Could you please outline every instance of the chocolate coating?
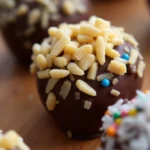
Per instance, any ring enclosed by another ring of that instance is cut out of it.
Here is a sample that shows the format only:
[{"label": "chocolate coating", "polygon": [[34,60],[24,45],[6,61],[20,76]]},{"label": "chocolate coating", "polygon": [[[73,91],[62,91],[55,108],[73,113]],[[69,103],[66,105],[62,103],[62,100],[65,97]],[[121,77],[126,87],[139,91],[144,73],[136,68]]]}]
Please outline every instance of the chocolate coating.
[{"label": "chocolate coating", "polygon": [[[62,128],[65,130],[71,130],[74,138],[83,139],[87,139],[95,137],[100,136],[99,128],[101,127],[101,118],[109,105],[111,105],[116,102],[119,98],[125,98],[130,99],[134,97],[136,89],[140,89],[142,84],[142,78],[139,78],[136,73],[131,73],[131,69],[130,72],[122,76],[117,76],[116,74],[114,78],[117,77],[119,81],[116,85],[112,85],[112,84],[108,87],[106,88],[102,87],[100,83],[96,80],[88,80],[87,77],[87,72],[85,72],[85,75],[80,77],[78,76],[74,76],[75,80],[80,79],[84,81],[96,90],[97,94],[97,96],[93,97],[83,93],[78,90],[74,82],[70,80],[69,76],[60,80],[56,85],[53,90],[59,103],[56,107],[52,112],[50,112],[56,121],[60,126]],[[37,77],[37,85],[41,100],[45,107],[46,107],[46,103],[47,95],[45,92],[45,90],[48,80],[38,79]],[[59,93],[60,90],[62,85],[65,80],[68,80],[73,83],[70,91],[69,94],[65,100],[63,100]],[[102,74],[108,72],[107,70],[108,64],[109,64],[111,59],[107,57],[106,58],[106,63],[102,66],[99,65],[97,75]],[[132,46],[131,44],[126,42],[126,43],[115,48],[120,54],[126,53],[124,51],[124,47],[126,46],[131,50]],[[92,103],[92,107],[88,110],[84,109],[84,101],[89,99]],[[110,92],[113,88],[119,91],[120,91],[121,94],[117,97],[111,95]],[[75,100],[75,92],[80,92],[80,100]],[[137,62],[138,63],[139,59]]]},{"label": "chocolate coating", "polygon": [[[19,61],[21,63],[27,65],[29,65],[31,61],[31,57],[32,51],[31,49],[33,44],[36,43],[40,43],[44,38],[48,36],[47,29],[48,28],[42,29],[40,23],[37,23],[35,27],[36,29],[36,31],[32,34],[29,36],[23,36],[23,33],[28,26],[27,25],[27,15],[26,15],[22,17],[17,17],[15,22],[11,22],[6,25],[3,27],[1,29],[3,36],[10,50],[16,57]],[[47,27],[54,26],[58,26],[59,24],[64,22],[69,23],[77,23],[81,21],[82,20],[86,20],[89,18],[90,14],[90,4],[89,0],[83,0],[83,1],[87,8],[88,12],[84,13],[86,14],[81,14],[75,13],[74,15],[68,16],[63,13],[61,9],[60,10],[61,17],[59,20],[55,21],[49,21],[49,26]],[[33,3],[31,3],[30,9],[32,8],[36,8],[36,5]],[[19,3],[24,3],[24,0],[20,0],[21,2]],[[25,46],[23,46],[27,44],[26,43],[30,45]],[[60,0],[60,4],[62,1]]]}]

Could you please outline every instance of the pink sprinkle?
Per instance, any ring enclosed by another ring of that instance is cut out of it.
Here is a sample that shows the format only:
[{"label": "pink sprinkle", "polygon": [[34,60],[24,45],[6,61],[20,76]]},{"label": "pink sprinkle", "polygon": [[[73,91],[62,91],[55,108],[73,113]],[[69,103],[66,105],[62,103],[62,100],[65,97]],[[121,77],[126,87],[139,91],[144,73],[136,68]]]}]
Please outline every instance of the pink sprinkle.
[{"label": "pink sprinkle", "polygon": [[116,129],[117,129],[117,123],[116,125],[115,123],[110,126]]},{"label": "pink sprinkle", "polygon": [[124,110],[124,111],[121,112],[121,116],[123,117],[128,116],[128,112]]}]

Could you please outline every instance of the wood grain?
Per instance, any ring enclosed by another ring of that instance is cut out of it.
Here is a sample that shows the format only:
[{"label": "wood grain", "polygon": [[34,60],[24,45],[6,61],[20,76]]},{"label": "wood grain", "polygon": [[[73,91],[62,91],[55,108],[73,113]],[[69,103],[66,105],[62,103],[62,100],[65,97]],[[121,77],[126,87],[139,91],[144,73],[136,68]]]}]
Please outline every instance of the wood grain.
[{"label": "wood grain", "polygon": [[[44,109],[39,100],[39,98],[36,90],[34,77],[29,74],[27,70],[18,65],[15,59],[12,55],[7,49],[0,37],[0,128],[5,131],[9,129],[14,129],[18,131],[24,138],[26,142],[31,148],[33,150],[95,150],[99,146],[100,142],[99,138],[94,140],[86,141],[77,141],[69,139],[61,132],[55,124],[52,119]],[[112,21],[112,24],[120,26],[124,26],[127,32],[132,33],[138,40],[140,44],[140,48],[145,58],[147,64],[147,68],[145,74],[145,78],[144,82],[143,89],[150,89],[150,83],[149,79],[150,73],[150,69],[149,65],[150,61],[150,16],[148,8],[144,0],[117,0],[113,2],[96,2],[92,1],[94,10],[94,14],[104,18]]]}]

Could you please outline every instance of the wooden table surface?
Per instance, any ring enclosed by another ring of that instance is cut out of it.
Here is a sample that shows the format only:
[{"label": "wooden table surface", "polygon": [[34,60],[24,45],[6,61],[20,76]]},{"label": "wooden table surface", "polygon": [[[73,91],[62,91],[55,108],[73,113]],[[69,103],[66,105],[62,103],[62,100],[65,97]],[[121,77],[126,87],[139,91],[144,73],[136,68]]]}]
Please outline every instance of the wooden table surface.
[{"label": "wooden table surface", "polygon": [[[26,143],[30,146],[32,150],[95,150],[99,146],[100,142],[99,138],[94,140],[86,141],[77,141],[69,139],[59,130],[55,124],[52,119],[44,109],[40,102],[36,89],[34,77],[32,77],[29,73],[16,63],[15,59],[5,46],[1,37],[0,40],[0,129],[3,129],[5,131],[10,129],[14,129],[22,135]],[[146,4],[145,0],[117,0],[113,2],[93,2],[94,14],[95,14],[106,19],[111,20],[114,25],[124,26],[127,32],[132,33],[137,39],[139,41],[141,50],[145,58],[147,65],[144,82],[143,89],[150,89],[150,80],[149,82],[150,70],[149,64],[150,62],[150,13]]]}]

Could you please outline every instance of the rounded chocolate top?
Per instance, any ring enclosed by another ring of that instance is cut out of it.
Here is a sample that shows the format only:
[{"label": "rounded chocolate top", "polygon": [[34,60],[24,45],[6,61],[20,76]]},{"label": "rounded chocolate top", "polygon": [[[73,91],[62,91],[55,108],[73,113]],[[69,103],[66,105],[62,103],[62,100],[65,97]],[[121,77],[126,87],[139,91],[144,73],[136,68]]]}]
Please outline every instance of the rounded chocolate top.
[{"label": "rounded chocolate top", "polygon": [[105,115],[102,119],[103,124],[101,130],[103,133],[102,138],[101,136],[102,145],[100,149],[101,150],[116,150],[114,149],[122,150],[126,150],[126,149],[130,150],[134,150],[134,149],[138,150],[142,149],[145,150],[149,150],[150,148],[150,127],[149,129],[150,123],[150,92],[146,93],[146,94],[140,91],[137,91],[137,95],[131,102],[121,99],[117,101],[114,105],[108,107],[108,110]]},{"label": "rounded chocolate top", "polygon": [[142,80],[145,64],[142,59],[143,59],[138,49],[138,44],[132,36],[124,32],[123,28],[112,27],[110,22],[96,17],[91,17],[89,21],[85,21],[74,25],[70,24],[60,25],[59,28],[50,28],[49,30],[50,38],[44,40],[41,45],[37,44],[33,45],[33,62],[31,65],[31,72],[37,74],[37,82],[39,94],[44,105],[47,109],[54,117],[57,122],[63,129],[68,130],[69,136],[71,135],[80,138],[90,138],[99,135],[99,129],[101,125],[101,121],[100,119],[103,115],[107,107],[117,101],[119,97],[130,99],[134,97],[136,89],[140,89],[142,84]]}]

